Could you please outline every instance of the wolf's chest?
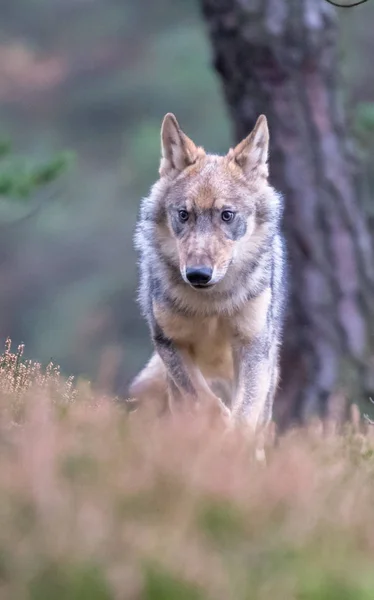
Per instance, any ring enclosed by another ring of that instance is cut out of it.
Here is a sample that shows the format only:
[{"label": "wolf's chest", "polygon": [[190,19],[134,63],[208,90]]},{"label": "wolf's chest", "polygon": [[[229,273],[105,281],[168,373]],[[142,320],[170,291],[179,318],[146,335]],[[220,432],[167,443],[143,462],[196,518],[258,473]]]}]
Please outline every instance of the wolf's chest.
[{"label": "wolf's chest", "polygon": [[155,316],[165,335],[180,347],[185,348],[206,378],[216,378],[233,379],[232,332],[228,322],[222,317],[189,317],[168,313],[155,309]]},{"label": "wolf's chest", "polygon": [[208,378],[213,378],[218,377],[226,379],[233,379],[233,373],[232,334],[225,321],[219,318],[215,317],[198,322],[194,326],[194,335],[188,340],[190,353],[204,375]]}]

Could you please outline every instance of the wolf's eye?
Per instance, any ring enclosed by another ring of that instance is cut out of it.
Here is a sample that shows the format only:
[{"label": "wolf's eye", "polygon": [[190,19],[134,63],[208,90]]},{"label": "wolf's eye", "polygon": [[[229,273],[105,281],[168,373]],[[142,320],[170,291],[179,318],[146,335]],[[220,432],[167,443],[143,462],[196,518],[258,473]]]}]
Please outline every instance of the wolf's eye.
[{"label": "wolf's eye", "polygon": [[178,213],[180,221],[185,222],[188,220],[189,216],[189,214],[186,210],[182,209],[181,211],[180,209]]},{"label": "wolf's eye", "polygon": [[233,219],[235,215],[235,213],[229,210],[225,210],[221,212],[221,217],[224,222],[231,222]]}]

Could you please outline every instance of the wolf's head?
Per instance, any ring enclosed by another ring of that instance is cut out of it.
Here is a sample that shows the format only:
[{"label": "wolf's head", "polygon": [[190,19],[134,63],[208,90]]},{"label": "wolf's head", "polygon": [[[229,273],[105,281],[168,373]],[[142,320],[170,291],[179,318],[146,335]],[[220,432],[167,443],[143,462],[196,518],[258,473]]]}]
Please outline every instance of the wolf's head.
[{"label": "wolf's head", "polygon": [[154,198],[158,214],[159,236],[160,247],[168,262],[178,269],[184,281],[195,289],[208,290],[223,280],[230,269],[246,261],[258,251],[261,239],[279,202],[277,195],[268,183],[268,170],[267,166],[269,135],[266,117],[260,116],[251,134],[224,156],[206,154],[203,148],[196,146],[181,129],[174,115],[169,113],[164,118],[161,131],[161,142],[162,156],[160,168],[160,179]]}]

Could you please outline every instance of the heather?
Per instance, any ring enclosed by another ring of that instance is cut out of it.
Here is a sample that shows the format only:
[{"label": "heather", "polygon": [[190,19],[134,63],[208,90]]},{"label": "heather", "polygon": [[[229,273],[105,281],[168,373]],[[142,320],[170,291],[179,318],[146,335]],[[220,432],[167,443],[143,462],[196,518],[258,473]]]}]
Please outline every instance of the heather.
[{"label": "heather", "polygon": [[203,410],[198,414],[159,419],[147,410],[128,411],[126,404],[93,391],[90,386],[61,378],[58,367],[23,361],[21,347],[13,353],[9,341],[0,361],[0,581],[1,599],[106,600],[191,600],[216,599],[359,600],[374,597],[374,533],[371,522],[374,493],[374,440],[372,426],[360,420],[356,407],[352,408],[350,422],[343,425],[332,419],[312,422],[309,426],[279,435],[273,430],[267,440],[267,467],[253,459],[253,444],[245,430],[228,431]]}]

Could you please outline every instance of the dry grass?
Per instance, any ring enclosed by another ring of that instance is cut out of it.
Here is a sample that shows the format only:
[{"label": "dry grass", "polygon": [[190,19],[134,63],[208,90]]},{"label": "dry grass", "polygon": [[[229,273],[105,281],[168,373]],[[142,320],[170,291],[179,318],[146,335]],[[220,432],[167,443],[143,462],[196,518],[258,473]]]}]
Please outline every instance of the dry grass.
[{"label": "dry grass", "polygon": [[95,398],[85,390],[73,391],[72,381],[62,382],[57,368],[50,366],[44,372],[39,365],[22,363],[21,351],[12,355],[9,345],[0,362],[0,598],[6,600],[274,600],[371,600],[374,596],[374,529],[372,525],[374,502],[374,440],[370,432],[362,434],[357,421],[338,434],[332,426],[323,429],[318,423],[306,430],[292,432],[268,447],[268,468],[253,463],[251,443],[241,431],[224,435],[224,429],[204,416],[175,421],[146,419],[136,413],[130,416],[114,402],[104,398]]}]

